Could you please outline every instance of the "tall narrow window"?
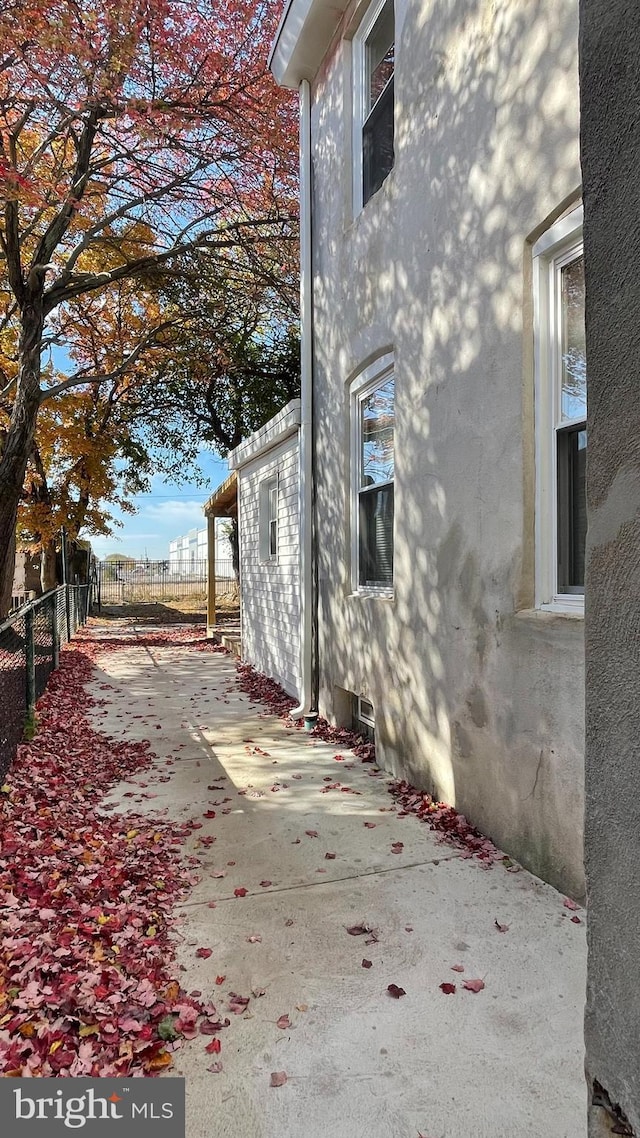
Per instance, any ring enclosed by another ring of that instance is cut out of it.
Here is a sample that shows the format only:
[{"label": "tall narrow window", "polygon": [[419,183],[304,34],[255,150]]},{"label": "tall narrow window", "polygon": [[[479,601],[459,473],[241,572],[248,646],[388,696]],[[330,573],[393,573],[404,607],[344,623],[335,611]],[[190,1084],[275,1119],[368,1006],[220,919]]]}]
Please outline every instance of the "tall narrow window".
[{"label": "tall narrow window", "polygon": [[559,361],[560,397],[560,412],[556,425],[557,483],[558,514],[557,555],[558,589],[559,594],[583,593],[586,531],[586,454],[587,442],[586,419],[587,379],[586,373],[584,261],[581,253],[559,266],[558,288],[560,304],[560,357]]},{"label": "tall narrow window", "polygon": [[376,0],[367,13],[354,39],[354,186],[355,208],[359,209],[379,189],[394,165],[394,89],[395,31],[394,0]]},{"label": "tall narrow window", "polygon": [[259,489],[259,533],[260,555],[261,561],[277,560],[278,550],[278,478],[274,477],[261,481]]},{"label": "tall narrow window", "polygon": [[268,506],[269,510],[268,520],[269,532],[268,536],[269,540],[269,556],[274,559],[277,554],[277,537],[278,515],[278,491],[277,480],[273,480],[269,488]]},{"label": "tall narrow window", "polygon": [[536,364],[537,498],[536,536],[537,568],[537,602],[543,606],[572,608],[583,604],[586,530],[587,378],[585,342],[585,288],[581,230],[582,214],[580,209],[555,225],[536,245],[536,292],[537,356]]},{"label": "tall narrow window", "polygon": [[394,439],[395,433],[394,376],[391,368],[378,366],[375,378],[371,377],[371,369],[352,387],[353,403],[352,435],[354,442],[354,501],[353,520],[354,586],[358,589],[375,589],[390,590],[393,585],[394,526]]}]

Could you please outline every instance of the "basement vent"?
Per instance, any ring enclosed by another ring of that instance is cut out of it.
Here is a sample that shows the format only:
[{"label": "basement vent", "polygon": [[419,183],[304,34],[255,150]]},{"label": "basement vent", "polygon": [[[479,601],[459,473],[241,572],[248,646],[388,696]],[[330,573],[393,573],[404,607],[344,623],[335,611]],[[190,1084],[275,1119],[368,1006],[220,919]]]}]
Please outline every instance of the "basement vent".
[{"label": "basement vent", "polygon": [[375,714],[373,705],[370,700],[363,697],[354,695],[352,698],[352,723],[353,729],[358,731],[366,737],[373,740],[375,733]]}]

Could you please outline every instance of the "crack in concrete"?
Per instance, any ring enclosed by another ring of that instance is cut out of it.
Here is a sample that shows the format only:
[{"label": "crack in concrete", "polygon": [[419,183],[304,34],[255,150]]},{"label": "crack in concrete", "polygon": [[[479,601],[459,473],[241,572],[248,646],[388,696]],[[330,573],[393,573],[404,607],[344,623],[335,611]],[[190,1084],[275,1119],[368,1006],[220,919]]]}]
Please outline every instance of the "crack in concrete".
[{"label": "crack in concrete", "polygon": [[[383,867],[338,878],[308,882],[300,884],[273,888],[259,892],[248,891],[245,897],[267,897],[282,893],[303,890],[316,887],[343,883],[380,875],[433,865],[437,865],[461,858],[461,854],[458,853],[439,858],[396,866]],[[234,894],[222,897],[210,898],[199,901],[186,902],[179,905],[178,908],[185,909],[209,904],[211,900],[215,900],[216,904],[228,901],[238,901]]]}]

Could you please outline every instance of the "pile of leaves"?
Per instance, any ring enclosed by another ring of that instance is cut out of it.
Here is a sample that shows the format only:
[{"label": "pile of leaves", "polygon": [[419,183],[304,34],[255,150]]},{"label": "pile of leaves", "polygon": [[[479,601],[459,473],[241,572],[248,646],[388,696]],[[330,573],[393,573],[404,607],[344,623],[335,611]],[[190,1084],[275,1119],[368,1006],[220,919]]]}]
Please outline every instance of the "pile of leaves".
[{"label": "pile of leaves", "polygon": [[[186,860],[183,847],[195,824],[177,824],[132,813],[110,813],[99,806],[104,795],[115,783],[151,768],[154,757],[147,742],[120,742],[94,731],[86,713],[99,703],[84,691],[97,653],[141,642],[135,637],[96,641],[86,634],[63,652],[61,662],[37,708],[38,730],[32,742],[22,745],[0,797],[0,889],[2,897],[0,939],[0,1073],[6,1076],[153,1075],[169,1066],[181,1038],[196,1035],[198,1018],[215,1016],[215,1009],[184,993],[175,977],[172,907],[193,882],[194,859]],[[176,630],[145,639],[145,644],[193,643],[194,630]]]},{"label": "pile of leaves", "polygon": [[250,665],[243,662],[237,662],[237,684],[240,690],[246,694],[255,702],[264,704],[270,713],[281,718],[288,717],[291,710],[296,704],[296,700],[291,698],[277,682],[259,672]]},{"label": "pile of leaves", "polygon": [[431,829],[438,832],[444,841],[453,846],[464,851],[465,856],[474,857],[489,866],[498,860],[505,860],[512,864],[494,844],[469,823],[465,817],[448,804],[434,800],[428,793],[423,793],[404,780],[394,780],[389,785],[389,790],[401,807],[398,817],[414,814],[423,822],[428,823]]}]

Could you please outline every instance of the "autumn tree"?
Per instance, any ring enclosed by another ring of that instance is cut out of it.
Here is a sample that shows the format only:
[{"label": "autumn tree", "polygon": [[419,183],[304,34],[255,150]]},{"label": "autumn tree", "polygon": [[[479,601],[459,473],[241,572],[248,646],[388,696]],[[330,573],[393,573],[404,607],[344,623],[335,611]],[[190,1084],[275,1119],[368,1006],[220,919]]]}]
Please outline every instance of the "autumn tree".
[{"label": "autumn tree", "polygon": [[180,292],[185,319],[173,326],[165,341],[165,352],[156,356],[161,371],[138,386],[138,398],[147,401],[150,416],[159,402],[165,411],[158,426],[160,439],[164,428],[176,430],[179,423],[183,439],[195,444],[207,443],[223,457],[300,393],[300,348],[298,324],[298,272],[287,273],[285,267],[273,263],[273,248],[252,249],[250,259],[243,255],[228,261],[221,276],[216,261],[199,251],[181,260],[179,277],[166,279],[161,288],[163,312],[177,306],[177,288]]},{"label": "autumn tree", "polygon": [[95,374],[85,362],[62,379],[44,367],[47,351],[64,342],[70,309],[88,299],[104,304],[121,281],[133,281],[145,286],[190,251],[206,249],[211,257],[234,264],[237,251],[279,246],[282,263],[295,258],[295,123],[290,100],[277,91],[266,69],[267,46],[275,29],[279,5],[258,0],[192,0],[120,0],[115,6],[86,0],[6,0],[0,15],[0,194],[5,204],[0,229],[0,335],[16,343],[5,352],[13,366],[6,370],[3,395],[10,412],[2,434],[0,462],[0,611],[6,607],[11,585],[17,510],[41,406],[79,388],[87,391],[134,368],[147,349],[160,344],[167,330],[160,312],[156,323],[145,326],[114,374]]}]

